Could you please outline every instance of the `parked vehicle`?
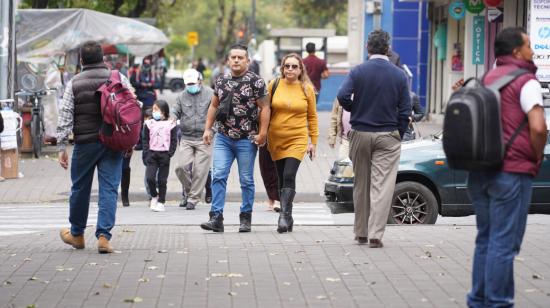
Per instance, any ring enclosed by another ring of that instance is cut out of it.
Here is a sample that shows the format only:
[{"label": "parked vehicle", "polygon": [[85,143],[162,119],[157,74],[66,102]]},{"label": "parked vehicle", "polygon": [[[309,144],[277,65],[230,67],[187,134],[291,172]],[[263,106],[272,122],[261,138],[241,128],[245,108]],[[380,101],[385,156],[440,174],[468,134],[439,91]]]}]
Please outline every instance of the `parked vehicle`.
[{"label": "parked vehicle", "polygon": [[[388,221],[393,224],[434,224],[439,214],[443,216],[464,216],[473,214],[473,208],[467,193],[467,172],[449,169],[442,147],[442,132],[423,139],[403,143],[395,189]],[[345,161],[335,162],[328,179],[325,183],[324,191],[328,205],[333,213],[348,212],[353,212],[353,174],[351,161]],[[550,145],[546,145],[543,164],[538,176],[533,180],[533,188],[532,203],[530,209],[530,213],[539,213],[550,214]],[[547,109],[547,119],[550,119],[550,115]]]},{"label": "parked vehicle", "polygon": [[183,78],[183,73],[179,71],[171,70],[166,71],[164,87],[167,89],[169,89],[174,92],[178,92],[182,91],[185,87],[185,84]]}]

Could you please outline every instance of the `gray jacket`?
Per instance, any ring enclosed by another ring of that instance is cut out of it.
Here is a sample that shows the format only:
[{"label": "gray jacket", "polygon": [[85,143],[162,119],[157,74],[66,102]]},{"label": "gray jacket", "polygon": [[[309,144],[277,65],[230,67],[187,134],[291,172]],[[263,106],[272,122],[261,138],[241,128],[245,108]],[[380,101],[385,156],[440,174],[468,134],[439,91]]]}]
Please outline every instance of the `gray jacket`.
[{"label": "gray jacket", "polygon": [[176,104],[173,106],[171,114],[176,119],[180,119],[181,139],[197,141],[202,140],[209,106],[214,92],[210,87],[201,84],[201,91],[196,94],[191,94],[184,90],[178,96],[176,100]]}]

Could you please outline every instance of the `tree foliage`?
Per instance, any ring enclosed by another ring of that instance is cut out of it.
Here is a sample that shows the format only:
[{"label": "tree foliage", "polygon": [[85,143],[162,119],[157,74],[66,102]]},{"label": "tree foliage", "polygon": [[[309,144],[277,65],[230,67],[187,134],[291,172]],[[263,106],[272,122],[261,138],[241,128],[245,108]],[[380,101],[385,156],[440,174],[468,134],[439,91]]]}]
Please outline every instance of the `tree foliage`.
[{"label": "tree foliage", "polygon": [[[174,55],[179,54],[185,57],[189,56],[190,49],[186,41],[187,32],[195,31],[199,33],[199,45],[195,47],[195,55],[215,60],[223,57],[229,45],[239,40],[237,34],[241,29],[245,34],[243,39],[246,43],[253,35],[248,31],[252,13],[252,0],[91,0],[21,0],[20,8],[86,8],[120,16],[143,17],[156,18],[156,26],[164,30],[167,35],[175,41],[171,47],[167,47],[167,55]],[[346,33],[347,17],[347,0],[256,0],[256,41],[260,42],[265,39],[269,39],[270,28],[279,28],[302,27],[309,28],[334,28],[341,35]]]},{"label": "tree foliage", "polygon": [[285,6],[286,6],[299,27],[318,28],[324,28],[328,27],[336,29],[338,35],[342,35],[346,33],[347,25],[347,1],[343,0],[285,0]]}]

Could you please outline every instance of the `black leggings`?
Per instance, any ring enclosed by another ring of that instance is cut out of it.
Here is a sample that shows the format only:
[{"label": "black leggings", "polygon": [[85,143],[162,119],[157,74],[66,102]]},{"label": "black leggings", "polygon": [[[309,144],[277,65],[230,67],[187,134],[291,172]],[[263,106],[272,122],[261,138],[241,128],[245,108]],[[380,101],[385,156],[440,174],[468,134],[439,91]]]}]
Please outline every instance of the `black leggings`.
[{"label": "black leggings", "polygon": [[278,185],[279,189],[286,188],[290,188],[295,190],[296,186],[296,175],[301,162],[301,161],[295,158],[289,157],[279,160],[275,161],[278,178]]}]

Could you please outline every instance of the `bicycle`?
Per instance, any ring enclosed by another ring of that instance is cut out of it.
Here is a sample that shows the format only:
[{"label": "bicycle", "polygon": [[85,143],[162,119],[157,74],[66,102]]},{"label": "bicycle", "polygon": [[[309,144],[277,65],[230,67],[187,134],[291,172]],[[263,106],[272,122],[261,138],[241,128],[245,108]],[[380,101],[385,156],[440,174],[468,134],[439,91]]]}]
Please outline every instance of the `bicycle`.
[{"label": "bicycle", "polygon": [[42,152],[42,146],[44,142],[44,137],[45,133],[44,126],[44,108],[40,99],[48,94],[48,90],[44,90],[29,92],[23,90],[15,93],[15,95],[19,97],[24,97],[28,101],[32,102],[32,109],[30,127],[31,125],[31,136],[33,149],[33,153],[35,158],[39,158]]}]

